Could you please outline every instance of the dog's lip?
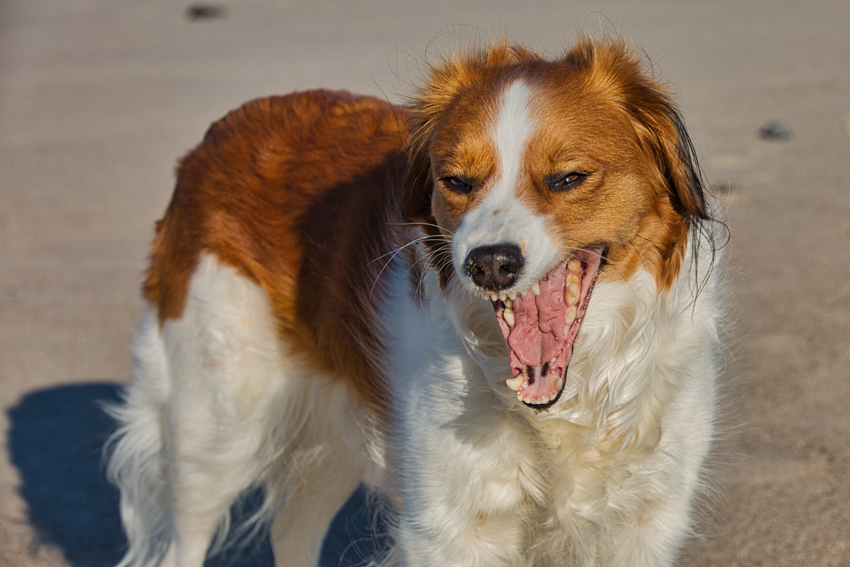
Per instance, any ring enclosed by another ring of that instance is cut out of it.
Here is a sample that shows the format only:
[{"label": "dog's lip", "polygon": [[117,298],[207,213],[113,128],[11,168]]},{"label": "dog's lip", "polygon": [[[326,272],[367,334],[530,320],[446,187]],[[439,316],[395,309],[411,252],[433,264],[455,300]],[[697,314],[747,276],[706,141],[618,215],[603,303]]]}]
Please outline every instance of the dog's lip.
[{"label": "dog's lip", "polygon": [[[598,246],[589,246],[575,251],[565,260],[560,262],[524,294],[513,295],[505,292],[490,297],[511,356],[511,366],[514,377],[505,382],[506,386],[517,393],[517,398],[529,407],[539,410],[549,408],[559,400],[564,390],[574,344],[589,303],[591,293],[602,264],[606,248]],[[552,359],[545,363],[533,363],[544,355]],[[515,318],[514,306],[520,307],[519,323]],[[559,316],[564,326],[562,330],[555,329]]]}]

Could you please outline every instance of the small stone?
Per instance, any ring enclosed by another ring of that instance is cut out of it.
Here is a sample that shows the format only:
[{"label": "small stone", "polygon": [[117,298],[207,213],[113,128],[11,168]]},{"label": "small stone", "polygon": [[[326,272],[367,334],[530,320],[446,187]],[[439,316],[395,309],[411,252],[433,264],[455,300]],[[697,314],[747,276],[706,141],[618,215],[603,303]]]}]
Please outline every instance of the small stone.
[{"label": "small stone", "polygon": [[223,6],[219,5],[203,3],[196,3],[189,6],[186,11],[186,16],[190,21],[206,20],[222,18],[225,14],[225,9]]},{"label": "small stone", "polygon": [[765,140],[776,141],[784,141],[790,139],[792,132],[791,125],[782,120],[772,120],[765,123],[759,130],[759,137]]}]

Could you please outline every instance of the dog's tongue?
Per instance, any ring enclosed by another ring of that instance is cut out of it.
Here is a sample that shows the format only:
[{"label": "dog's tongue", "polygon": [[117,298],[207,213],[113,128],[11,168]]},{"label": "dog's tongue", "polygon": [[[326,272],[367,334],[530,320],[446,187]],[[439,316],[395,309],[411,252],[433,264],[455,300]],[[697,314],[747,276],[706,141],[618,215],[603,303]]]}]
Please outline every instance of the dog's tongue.
[{"label": "dog's tongue", "polygon": [[565,345],[565,313],[567,308],[564,297],[566,269],[562,267],[555,269],[539,282],[540,295],[530,293],[525,296],[517,296],[513,303],[515,324],[506,338],[511,352],[511,365],[515,376],[520,373],[525,365],[535,367],[551,361],[556,357]]},{"label": "dog's tongue", "polygon": [[571,360],[573,344],[579,331],[600,266],[602,250],[597,247],[576,251],[569,261],[555,268],[536,284],[540,293],[517,294],[514,300],[500,299],[493,302],[500,328],[509,348],[511,369],[514,378],[506,381],[506,385],[517,393],[518,399],[534,407],[546,407],[557,401],[563,388],[567,369]]}]

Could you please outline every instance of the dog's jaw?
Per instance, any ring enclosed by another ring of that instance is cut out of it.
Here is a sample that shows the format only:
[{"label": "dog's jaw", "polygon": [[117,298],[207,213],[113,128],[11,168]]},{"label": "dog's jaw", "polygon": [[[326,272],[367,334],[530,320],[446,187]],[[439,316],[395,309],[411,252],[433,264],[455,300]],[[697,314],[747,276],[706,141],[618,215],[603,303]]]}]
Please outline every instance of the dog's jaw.
[{"label": "dog's jaw", "polygon": [[518,400],[535,409],[546,409],[558,401],[564,387],[574,344],[586,312],[601,263],[602,249],[594,247],[576,251],[566,260],[562,262],[524,292],[509,290],[490,294],[501,331],[508,347],[513,378],[506,381],[505,385],[516,393]]}]

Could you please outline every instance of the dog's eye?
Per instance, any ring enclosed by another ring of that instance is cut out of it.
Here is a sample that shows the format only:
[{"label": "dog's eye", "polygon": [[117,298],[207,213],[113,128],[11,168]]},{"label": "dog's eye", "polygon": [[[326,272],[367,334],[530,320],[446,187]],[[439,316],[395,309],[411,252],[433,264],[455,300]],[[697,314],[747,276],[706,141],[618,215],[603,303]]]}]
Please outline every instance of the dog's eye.
[{"label": "dog's eye", "polygon": [[446,188],[456,193],[467,194],[471,192],[473,188],[473,184],[461,178],[449,176],[441,178],[440,180]]},{"label": "dog's eye", "polygon": [[557,191],[565,191],[576,187],[581,184],[588,175],[587,173],[571,172],[565,175],[552,176],[548,183],[550,190]]}]

